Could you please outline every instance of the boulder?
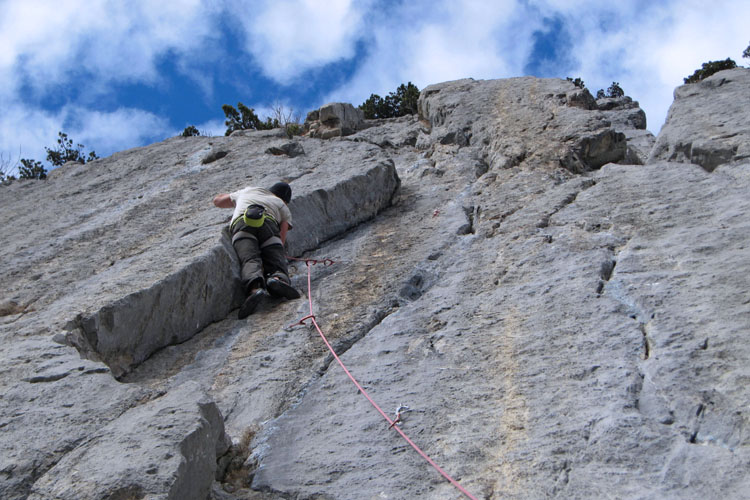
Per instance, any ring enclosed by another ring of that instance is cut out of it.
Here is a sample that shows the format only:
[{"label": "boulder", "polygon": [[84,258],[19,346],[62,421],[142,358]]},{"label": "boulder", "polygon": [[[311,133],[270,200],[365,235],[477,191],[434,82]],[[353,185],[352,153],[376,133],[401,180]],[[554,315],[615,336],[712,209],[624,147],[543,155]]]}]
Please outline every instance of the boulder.
[{"label": "boulder", "polygon": [[228,450],[229,443],[224,431],[222,418],[215,403],[206,397],[195,382],[188,382],[163,396],[126,411],[119,417],[96,431],[36,481],[28,500],[99,498],[137,498],[170,499],[207,498],[212,486],[218,458]]},{"label": "boulder", "polygon": [[[482,148],[486,154],[485,163],[506,168],[528,164],[553,168],[561,165],[572,172],[582,172],[598,168],[607,163],[623,161],[627,153],[627,137],[612,124],[612,116],[639,114],[636,102],[632,108],[604,112],[599,110],[595,101],[586,90],[579,89],[568,81],[525,77],[502,80],[484,81],[462,80],[429,86],[421,92],[419,102],[420,116],[432,126],[431,132],[418,138],[417,147],[425,149],[435,142],[445,145],[455,144],[460,147],[475,145]],[[630,120],[624,116],[617,121]]]},{"label": "boulder", "polygon": [[349,103],[330,103],[321,107],[318,111],[309,113],[305,122],[305,128],[310,131],[311,135],[318,138],[325,139],[342,136],[348,136],[365,127],[364,112]]},{"label": "boulder", "polygon": [[710,172],[720,165],[746,161],[750,156],[750,118],[746,111],[750,106],[750,95],[747,91],[750,81],[750,68],[736,68],[731,70],[721,71],[699,82],[680,86],[675,90],[674,101],[669,110],[666,121],[659,134],[648,161],[653,162],[660,160],[695,163]]},{"label": "boulder", "polygon": [[292,141],[272,146],[267,149],[265,153],[271,154],[276,156],[283,155],[290,156],[288,157],[293,158],[304,154],[304,149],[299,142],[295,141]]}]

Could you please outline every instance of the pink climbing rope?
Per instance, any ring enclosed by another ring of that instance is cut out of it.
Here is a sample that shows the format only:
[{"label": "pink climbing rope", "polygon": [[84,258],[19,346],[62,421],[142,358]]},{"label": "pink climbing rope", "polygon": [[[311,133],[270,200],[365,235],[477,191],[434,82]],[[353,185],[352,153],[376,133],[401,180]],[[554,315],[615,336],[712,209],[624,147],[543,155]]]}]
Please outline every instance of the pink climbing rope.
[{"label": "pink climbing rope", "polygon": [[287,257],[291,260],[305,262],[307,269],[308,298],[310,314],[301,319],[300,321],[289,326],[305,325],[305,321],[310,319],[325,344],[337,362],[361,393],[389,424],[389,429],[393,429],[400,434],[403,439],[421,456],[446,479],[462,493],[472,500],[478,500],[441,468],[423,451],[396,425],[400,419],[400,414],[394,421],[380,408],[350,372],[336,353],[321,329],[318,324],[314,315],[311,288],[311,266],[317,264],[321,263],[327,266],[333,265],[334,261],[330,259],[319,260],[315,259],[302,259]]}]

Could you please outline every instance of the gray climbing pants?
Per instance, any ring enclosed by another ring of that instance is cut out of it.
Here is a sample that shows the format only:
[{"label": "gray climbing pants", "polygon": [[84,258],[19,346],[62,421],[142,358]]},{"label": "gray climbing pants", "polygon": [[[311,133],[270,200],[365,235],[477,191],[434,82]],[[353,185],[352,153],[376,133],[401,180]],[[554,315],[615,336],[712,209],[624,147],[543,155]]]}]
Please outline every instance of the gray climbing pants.
[{"label": "gray climbing pants", "polygon": [[241,280],[246,293],[253,289],[264,288],[266,279],[272,276],[277,277],[289,285],[288,268],[286,254],[280,238],[279,226],[274,220],[267,218],[261,227],[255,228],[247,226],[242,219],[237,220],[231,228],[233,246],[239,258],[241,267]]}]

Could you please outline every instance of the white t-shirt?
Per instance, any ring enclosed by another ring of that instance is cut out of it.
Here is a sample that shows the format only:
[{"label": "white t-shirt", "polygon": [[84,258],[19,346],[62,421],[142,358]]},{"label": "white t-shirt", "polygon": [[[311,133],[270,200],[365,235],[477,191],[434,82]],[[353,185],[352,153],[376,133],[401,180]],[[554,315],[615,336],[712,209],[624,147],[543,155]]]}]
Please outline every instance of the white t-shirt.
[{"label": "white t-shirt", "polygon": [[235,204],[234,212],[232,217],[232,221],[243,215],[248,206],[255,204],[263,206],[272,217],[279,223],[286,221],[291,229],[292,225],[292,216],[290,211],[284,201],[266,189],[262,188],[249,186],[238,191],[230,193],[230,197]]}]

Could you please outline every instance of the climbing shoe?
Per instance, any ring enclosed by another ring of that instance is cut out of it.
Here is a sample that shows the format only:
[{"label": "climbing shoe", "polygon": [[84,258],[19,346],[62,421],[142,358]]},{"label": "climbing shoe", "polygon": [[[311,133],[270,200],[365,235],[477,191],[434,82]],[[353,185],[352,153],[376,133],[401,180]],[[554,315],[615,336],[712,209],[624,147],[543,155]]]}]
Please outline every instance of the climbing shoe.
[{"label": "climbing shoe", "polygon": [[238,319],[243,319],[253,313],[261,301],[264,295],[264,291],[262,289],[258,289],[251,292],[246,299],[240,308],[238,314]]},{"label": "climbing shoe", "polygon": [[300,298],[300,294],[295,288],[276,277],[270,277],[266,283],[266,288],[271,295],[275,297],[283,297],[289,299],[295,299]]}]

